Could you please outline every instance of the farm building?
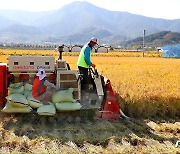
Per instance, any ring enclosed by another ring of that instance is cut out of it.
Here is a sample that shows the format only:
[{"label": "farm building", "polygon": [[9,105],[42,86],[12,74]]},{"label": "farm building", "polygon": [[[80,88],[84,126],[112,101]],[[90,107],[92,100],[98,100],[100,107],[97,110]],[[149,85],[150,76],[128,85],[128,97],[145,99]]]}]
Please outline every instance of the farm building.
[{"label": "farm building", "polygon": [[70,48],[69,46],[64,46],[64,52],[69,52]]},{"label": "farm building", "polygon": [[180,58],[180,44],[176,44],[176,45],[163,46],[162,49],[164,59],[165,58]]},{"label": "farm building", "polygon": [[80,52],[83,46],[77,45],[76,45],[72,47],[71,50],[73,52]]},{"label": "farm building", "polygon": [[[108,52],[108,48],[103,46],[98,46],[98,48],[94,48],[93,47],[92,52],[96,52],[94,51],[98,52],[102,52],[107,53]],[[83,46],[79,45],[74,45],[73,47],[72,45],[71,51],[74,52],[80,52]]]},{"label": "farm building", "polygon": [[99,46],[98,48],[98,52],[102,52],[107,53],[108,52],[108,48],[103,46]]},{"label": "farm building", "polygon": [[108,51],[108,48],[103,46],[97,46],[99,47],[94,47],[92,48],[92,52],[105,53],[109,52]]}]

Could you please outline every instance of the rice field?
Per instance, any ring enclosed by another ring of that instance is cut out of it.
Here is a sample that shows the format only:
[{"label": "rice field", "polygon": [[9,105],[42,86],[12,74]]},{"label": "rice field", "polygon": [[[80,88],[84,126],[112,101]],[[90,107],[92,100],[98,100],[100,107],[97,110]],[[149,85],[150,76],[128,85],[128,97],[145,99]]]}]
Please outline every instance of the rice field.
[{"label": "rice field", "polygon": [[[22,123],[22,116],[19,117],[9,116],[1,114],[0,131],[0,153],[4,154],[11,153],[34,153],[52,154],[67,153],[80,153],[84,154],[105,153],[109,154],[114,153],[167,153],[180,153],[180,147],[175,147],[176,141],[180,140],[180,125],[179,121],[180,115],[180,59],[163,59],[159,53],[146,53],[143,59],[141,53],[111,52],[107,54],[103,53],[93,54],[92,59],[93,63],[95,63],[99,73],[109,78],[115,92],[121,108],[132,119],[128,121],[121,119],[115,122],[109,121],[101,121],[89,122],[86,124],[66,124],[68,123],[61,124],[51,123],[47,125],[37,125],[25,123]],[[58,59],[58,53],[53,51],[11,50],[0,50],[0,62],[7,62],[8,54],[44,54],[53,55]],[[78,53],[63,53],[63,60],[66,60],[70,65],[72,69],[77,69],[76,63],[78,58]]]},{"label": "rice field", "polygon": [[[93,64],[94,62],[99,73],[106,77],[110,79],[120,105],[126,114],[132,117],[167,116],[175,118],[175,117],[180,116],[180,59],[171,59],[159,58],[159,53],[147,53],[143,59],[141,53],[137,52],[133,53],[120,52],[110,52],[108,53],[94,53],[92,57]],[[7,56],[17,54],[23,55],[24,54],[33,54],[54,55],[57,59],[59,54],[57,52],[48,50],[1,50],[0,62],[7,62]],[[66,60],[70,65],[71,69],[78,70],[76,65],[79,53],[63,53],[63,60]],[[128,55],[133,54],[133,56]],[[126,56],[123,55],[126,54]]]}]

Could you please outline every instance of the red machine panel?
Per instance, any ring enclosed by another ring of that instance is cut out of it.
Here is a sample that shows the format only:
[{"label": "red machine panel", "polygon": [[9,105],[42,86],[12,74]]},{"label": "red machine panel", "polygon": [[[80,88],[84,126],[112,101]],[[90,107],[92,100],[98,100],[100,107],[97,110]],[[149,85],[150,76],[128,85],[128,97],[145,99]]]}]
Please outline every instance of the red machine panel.
[{"label": "red machine panel", "polygon": [[6,75],[7,74],[6,69],[6,65],[4,64],[0,64],[0,106],[3,106],[5,102],[5,98],[7,89],[6,84],[7,84]]},{"label": "red machine panel", "polygon": [[113,120],[119,119],[120,115],[120,110],[118,102],[115,97],[114,91],[113,91],[110,80],[107,80],[106,84],[107,92],[108,90],[107,95],[107,97],[105,101],[104,107],[104,111],[102,113],[102,119],[106,119]]}]

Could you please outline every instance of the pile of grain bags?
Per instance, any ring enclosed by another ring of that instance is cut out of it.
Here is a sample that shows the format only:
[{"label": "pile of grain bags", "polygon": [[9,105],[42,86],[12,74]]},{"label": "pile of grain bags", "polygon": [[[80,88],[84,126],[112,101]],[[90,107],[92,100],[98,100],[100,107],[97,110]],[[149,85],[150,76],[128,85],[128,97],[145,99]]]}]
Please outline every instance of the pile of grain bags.
[{"label": "pile of grain bags", "polygon": [[6,105],[2,110],[3,112],[10,113],[26,113],[30,112],[34,109],[37,109],[37,113],[40,115],[55,115],[56,111],[54,104],[50,103],[48,104],[50,105],[42,105],[44,104],[40,101],[36,99],[32,96],[32,85],[28,83],[22,84],[24,83],[20,82],[18,83],[10,84],[8,90],[8,96],[6,97],[7,101]]},{"label": "pile of grain bags", "polygon": [[36,99],[32,96],[32,85],[28,83],[24,84],[21,82],[18,83],[10,84],[8,90],[8,96],[6,97],[7,101],[6,105],[2,110],[3,112],[12,113],[25,113],[30,112],[34,109],[38,111],[36,112],[40,115],[55,115],[56,113],[56,109],[59,111],[71,111],[78,110],[82,107],[81,104],[74,99],[72,94],[74,89],[72,88],[65,90],[56,91],[52,96],[52,98],[51,98],[53,103],[49,102],[49,105],[45,105],[40,101]]},{"label": "pile of grain bags", "polygon": [[23,84],[23,83],[19,82],[21,83],[10,84],[9,88],[8,89],[8,96],[6,97],[7,101],[6,105],[2,110],[3,112],[12,113],[27,113],[32,111],[32,108],[30,107],[28,102],[25,96],[24,97],[25,88]]},{"label": "pile of grain bags", "polygon": [[78,110],[82,107],[80,103],[76,101],[73,97],[73,91],[74,89],[72,88],[70,88],[66,90],[62,90],[55,92],[52,96],[52,101],[55,105],[57,110],[60,111],[71,111]]}]

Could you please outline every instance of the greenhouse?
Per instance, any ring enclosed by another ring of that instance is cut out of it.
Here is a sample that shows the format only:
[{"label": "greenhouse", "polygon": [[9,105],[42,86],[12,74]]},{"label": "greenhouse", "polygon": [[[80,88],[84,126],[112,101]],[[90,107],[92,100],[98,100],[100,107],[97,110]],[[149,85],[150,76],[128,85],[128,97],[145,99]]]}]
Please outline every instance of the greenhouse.
[{"label": "greenhouse", "polygon": [[163,55],[161,55],[165,58],[180,58],[180,44],[176,44],[176,45],[163,46],[162,49]]}]

